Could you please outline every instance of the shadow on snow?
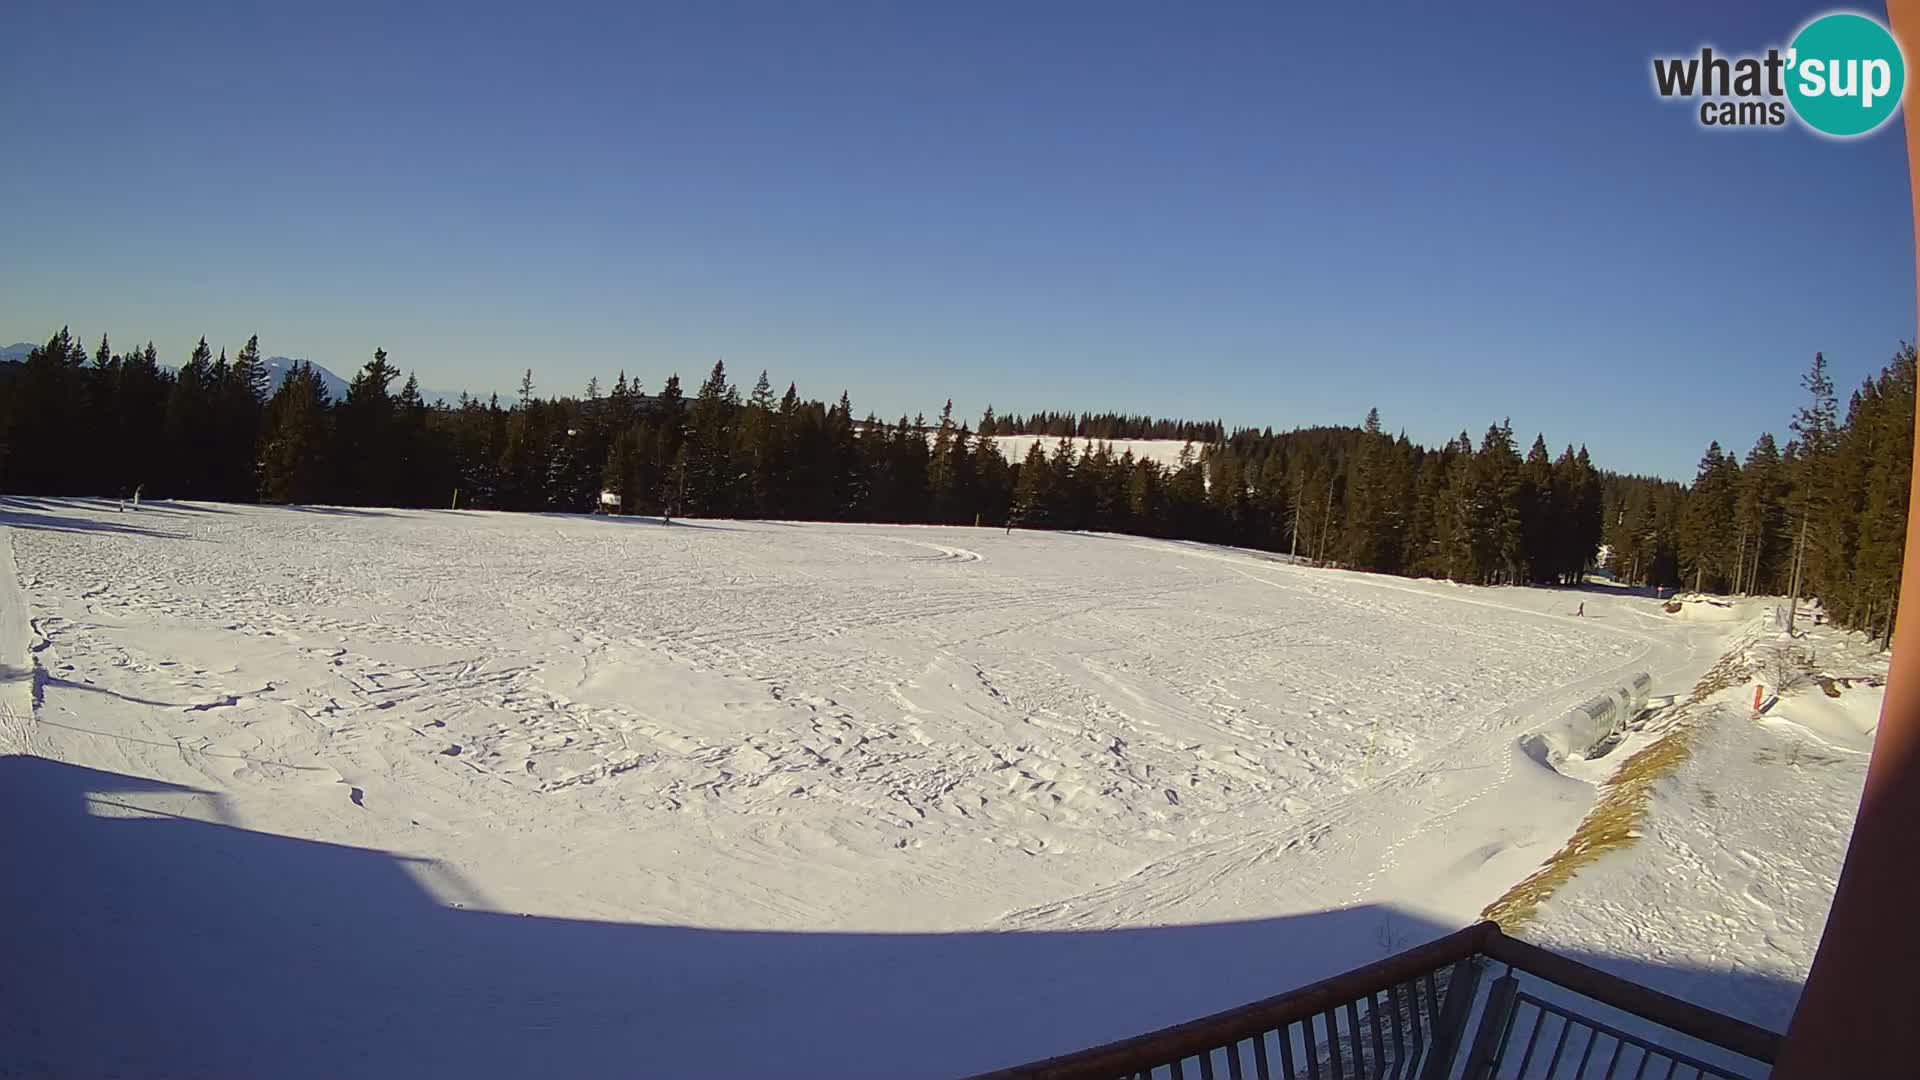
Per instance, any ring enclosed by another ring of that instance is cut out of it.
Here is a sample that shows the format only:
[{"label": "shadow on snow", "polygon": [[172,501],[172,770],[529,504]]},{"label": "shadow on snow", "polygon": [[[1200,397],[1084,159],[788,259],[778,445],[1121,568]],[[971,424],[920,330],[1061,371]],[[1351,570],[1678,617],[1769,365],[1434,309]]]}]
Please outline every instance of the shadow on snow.
[{"label": "shadow on snow", "polygon": [[112,533],[180,539],[194,539],[186,534],[162,527],[166,522],[147,517],[154,512],[150,507],[115,515],[109,520],[77,516],[74,511],[112,512],[115,504],[109,501],[56,499],[36,497],[11,496],[0,499],[0,526],[31,530],[77,533]]},{"label": "shadow on snow", "polygon": [[[995,1067],[1129,1035],[1270,995],[1451,930],[1378,905],[1234,923],[1078,932],[935,933],[753,932],[522,916],[470,909],[429,889],[482,904],[446,867],[397,854],[263,833],[131,806],[125,800],[220,799],[183,787],[23,755],[0,757],[0,953],[8,957],[0,1008],[7,1021],[0,1073],[334,1076],[781,1075],[949,1075]],[[1749,1002],[1748,1015],[1785,1018],[1799,987],[1750,974],[1691,971],[1602,957],[1594,963],[1684,997],[1699,991]]]}]

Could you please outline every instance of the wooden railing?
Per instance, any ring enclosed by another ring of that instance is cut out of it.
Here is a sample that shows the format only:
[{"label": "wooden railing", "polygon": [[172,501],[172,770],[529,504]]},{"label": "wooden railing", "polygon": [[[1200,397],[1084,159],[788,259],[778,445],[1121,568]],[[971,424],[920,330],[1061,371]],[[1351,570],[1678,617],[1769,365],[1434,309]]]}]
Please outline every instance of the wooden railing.
[{"label": "wooden railing", "polygon": [[[1750,1077],[1764,1075],[1778,1050],[1779,1036],[1507,936],[1489,921],[1330,979],[1218,1014],[1098,1047],[985,1074],[979,1080],[1058,1080],[1123,1077],[1342,1080],[1382,1077],[1410,1080],[1525,1080],[1536,1077]],[[1624,1015],[1610,1023],[1591,1017],[1595,1003]],[[1504,965],[1504,973],[1483,988],[1483,974],[1494,964]],[[1705,1045],[1699,1053],[1681,1050],[1676,1035]]]}]

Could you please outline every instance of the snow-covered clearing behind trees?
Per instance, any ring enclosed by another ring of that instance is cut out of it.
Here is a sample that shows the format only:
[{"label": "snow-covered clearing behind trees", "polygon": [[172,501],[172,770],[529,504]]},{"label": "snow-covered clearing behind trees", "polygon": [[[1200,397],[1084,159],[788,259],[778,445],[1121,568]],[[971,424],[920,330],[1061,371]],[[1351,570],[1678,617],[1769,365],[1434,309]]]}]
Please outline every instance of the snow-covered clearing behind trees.
[{"label": "snow-covered clearing behind trees", "polygon": [[[964,529],[165,504],[118,513],[112,504],[10,499],[2,505],[0,827],[10,876],[0,885],[1,1007],[12,1025],[0,1071],[214,1075],[954,1075],[1081,1047],[1231,1006],[1369,961],[1472,920],[1559,847],[1595,801],[1592,781],[1548,767],[1520,748],[1528,733],[1642,671],[1660,694],[1683,692],[1748,631],[1751,619],[1675,617],[1626,592],[1476,589],[1291,565],[1254,552],[1114,536]],[[1769,932],[1810,950],[1845,830],[1822,829],[1805,857],[1810,900]],[[1614,933],[1611,917],[1543,914],[1557,944],[1657,962],[1651,937]],[[1729,886],[1694,897],[1715,919],[1751,920],[1760,908]],[[1619,897],[1602,873],[1575,880],[1565,911]],[[1791,733],[1766,731],[1766,751],[1791,754]],[[1793,834],[1756,836],[1745,851],[1798,842]]]},{"label": "snow-covered clearing behind trees", "polygon": [[[1083,438],[1068,439],[1077,455],[1091,454],[1103,445],[1109,448],[1116,459],[1130,452],[1136,460],[1151,461],[1169,469],[1179,465],[1182,453],[1190,451],[1193,460],[1198,461],[1206,450],[1206,443],[1161,439],[1123,439],[1103,440]],[[999,451],[1009,462],[1017,464],[1025,459],[1034,444],[1039,443],[1044,454],[1053,455],[1061,441],[1060,437],[1028,435],[999,435],[994,437]]]}]

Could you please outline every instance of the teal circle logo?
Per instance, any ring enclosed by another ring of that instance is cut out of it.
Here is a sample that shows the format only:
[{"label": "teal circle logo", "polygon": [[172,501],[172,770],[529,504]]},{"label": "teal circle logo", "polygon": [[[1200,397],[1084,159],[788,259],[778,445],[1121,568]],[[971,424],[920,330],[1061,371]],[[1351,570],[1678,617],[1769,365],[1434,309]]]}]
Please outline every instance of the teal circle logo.
[{"label": "teal circle logo", "polygon": [[1818,17],[1801,29],[1789,46],[1787,61],[1787,96],[1797,116],[1813,130],[1832,137],[1847,138],[1870,133],[1891,117],[1900,105],[1905,85],[1905,63],[1900,47],[1888,29],[1872,18],[1852,12],[1838,12]]}]

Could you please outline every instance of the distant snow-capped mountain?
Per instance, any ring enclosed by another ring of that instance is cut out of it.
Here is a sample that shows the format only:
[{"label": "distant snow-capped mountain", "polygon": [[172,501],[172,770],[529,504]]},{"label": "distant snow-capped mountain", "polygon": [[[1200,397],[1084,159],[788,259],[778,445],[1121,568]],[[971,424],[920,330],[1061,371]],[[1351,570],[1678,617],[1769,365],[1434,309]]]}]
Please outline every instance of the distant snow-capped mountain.
[{"label": "distant snow-capped mountain", "polygon": [[[276,391],[291,372],[302,360],[280,356],[265,358],[263,365],[268,375],[267,392],[269,396]],[[346,394],[348,382],[318,363],[311,363],[313,370],[320,378],[330,401],[339,402]]]},{"label": "distant snow-capped mountain", "polygon": [[[303,361],[278,355],[262,361],[269,375],[268,390],[269,395],[278,388],[295,365]],[[312,367],[320,376],[330,401],[337,403],[344,398],[349,383],[320,364],[313,363]],[[429,405],[439,404],[456,405],[462,391],[445,391],[422,388],[420,392],[422,399]],[[397,395],[405,379],[400,377],[389,390]]]},{"label": "distant snow-capped mountain", "polygon": [[[264,360],[263,365],[268,375],[267,390],[269,394],[277,390],[291,371],[302,360],[281,356],[274,356]],[[337,401],[344,397],[348,385],[346,381],[318,363],[312,365],[326,389],[330,400]],[[29,343],[17,343],[0,349],[0,363],[26,360],[37,346]],[[160,365],[170,371],[179,370],[175,365],[164,364]]]},{"label": "distant snow-capped mountain", "polygon": [[[269,375],[268,390],[269,394],[278,389],[294,365],[303,362],[299,359],[276,356],[262,361]],[[313,368],[319,374],[326,389],[330,401],[337,403],[344,398],[349,383],[320,364],[314,363]],[[463,391],[447,391],[422,388],[420,392],[422,399],[429,405],[443,404],[456,405]],[[404,382],[402,377],[390,389],[396,396]]]},{"label": "distant snow-capped mountain", "polygon": [[[343,399],[347,391],[349,382],[321,364],[283,356],[274,356],[264,359],[263,364],[268,376],[267,391],[269,395],[277,391],[295,365],[304,362],[310,363],[320,378],[330,401],[337,403]],[[22,342],[0,348],[0,363],[23,362],[38,345]],[[461,391],[436,390],[422,388],[421,397],[429,404],[457,404]],[[177,371],[177,366],[162,364],[168,371]],[[400,388],[396,384],[391,391],[397,394]],[[486,395],[476,395],[483,401]]]}]

